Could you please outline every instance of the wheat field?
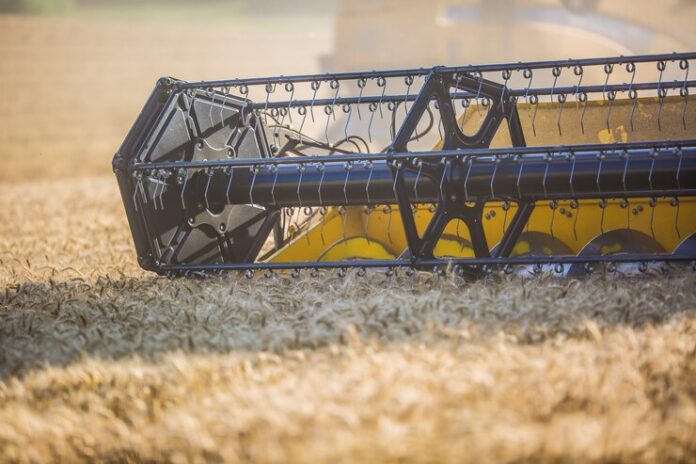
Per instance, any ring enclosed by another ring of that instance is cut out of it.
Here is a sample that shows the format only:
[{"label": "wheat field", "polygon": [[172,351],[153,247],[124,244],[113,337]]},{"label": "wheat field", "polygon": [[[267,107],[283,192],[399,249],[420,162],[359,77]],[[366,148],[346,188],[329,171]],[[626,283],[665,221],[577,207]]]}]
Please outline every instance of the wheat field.
[{"label": "wheat field", "polygon": [[[115,180],[109,173],[109,158],[146,95],[154,69],[143,65],[133,93],[98,102],[88,100],[60,122],[71,127],[66,133],[38,106],[19,112],[0,106],[2,172],[0,176],[0,460],[8,462],[597,462],[696,462],[696,273],[689,270],[653,271],[643,276],[597,275],[585,280],[497,275],[475,282],[424,274],[388,277],[380,273],[340,278],[333,273],[291,279],[287,274],[249,280],[236,274],[218,277],[170,280],[139,270]],[[70,56],[46,54],[40,62],[27,47],[38,41],[79,57],[88,52],[76,45],[85,34],[99,39],[96,43],[116,50],[117,25],[109,22],[75,32],[71,20],[0,18],[0,43],[0,62],[21,63],[0,72],[2,101],[15,103],[38,89],[50,96],[52,89],[42,88],[37,67],[62,77],[70,95],[94,80],[67,78]],[[129,103],[107,123],[89,114],[105,114],[119,97]],[[56,143],[40,144],[26,125],[49,130]],[[21,74],[36,78],[17,98],[9,89],[21,85]],[[126,56],[145,64],[151,44]],[[130,33],[150,34],[136,23]],[[201,40],[215,42],[213,28]],[[91,66],[108,66],[96,56]],[[99,82],[109,90],[114,81]]]}]

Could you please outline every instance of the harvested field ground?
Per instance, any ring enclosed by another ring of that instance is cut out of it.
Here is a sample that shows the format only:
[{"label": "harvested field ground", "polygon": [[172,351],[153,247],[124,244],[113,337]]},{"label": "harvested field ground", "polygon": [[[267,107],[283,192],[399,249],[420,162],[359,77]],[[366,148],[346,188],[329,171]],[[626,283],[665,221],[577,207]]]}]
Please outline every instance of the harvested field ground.
[{"label": "harvested field ground", "polygon": [[[657,271],[642,278],[597,275],[587,280],[499,277],[472,283],[426,275],[388,278],[381,274],[339,279],[332,274],[294,280],[285,275],[249,280],[235,275],[203,279],[165,279],[139,270],[114,178],[106,175],[110,152],[96,146],[90,162],[72,174],[64,164],[80,159],[66,134],[62,144],[49,145],[55,162],[41,164],[29,154],[37,141],[26,131],[23,141],[0,144],[10,168],[0,175],[0,460],[26,462],[124,461],[243,462],[696,462],[696,272],[675,270],[666,277]],[[148,92],[128,96],[136,107],[104,133],[105,139],[81,136],[111,146]],[[48,28],[36,26],[38,31],[70,30],[58,20]],[[76,113],[76,124],[103,126]],[[24,115],[25,120],[49,128],[49,122]],[[0,119],[11,120],[11,112],[0,109]],[[44,174],[35,175],[39,165],[49,166]],[[52,32],[54,40],[68,35]]]},{"label": "harvested field ground", "polygon": [[0,424],[0,449],[7,460],[191,461],[326,462],[402,461],[446,462],[578,460],[623,462],[694,461],[696,440],[696,280],[693,272],[646,276],[643,280],[597,276],[589,281],[509,278],[470,283],[427,276],[388,279],[380,274],[343,280],[330,275],[304,280],[230,277],[172,281],[141,272],[135,264],[115,182],[109,177],[71,181],[51,181],[0,187]]}]

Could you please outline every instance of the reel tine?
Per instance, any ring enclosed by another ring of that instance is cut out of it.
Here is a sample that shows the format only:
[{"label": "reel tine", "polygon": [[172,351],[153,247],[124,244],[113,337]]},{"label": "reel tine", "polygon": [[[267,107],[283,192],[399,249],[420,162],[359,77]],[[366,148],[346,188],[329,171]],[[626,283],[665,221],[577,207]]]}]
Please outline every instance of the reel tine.
[{"label": "reel tine", "polygon": [[446,177],[449,170],[450,162],[447,158],[442,158],[441,162],[443,165],[441,178],[439,186],[440,201],[444,203],[446,199],[444,194],[445,188],[444,184]]},{"label": "reel tine", "polygon": [[334,111],[332,106],[327,105],[324,107],[324,111],[327,117],[326,122],[324,133],[325,135],[326,145],[330,148],[332,149],[330,153],[334,153],[333,152],[333,147],[329,139],[329,133],[328,133],[330,121],[331,119],[331,115]]},{"label": "reel tine", "polygon": [[169,172],[167,171],[163,171],[161,181],[162,185],[159,193],[158,198],[160,205],[161,210],[164,210],[164,203],[162,198],[165,191],[166,182],[169,177]]},{"label": "reel tine", "polygon": [[461,102],[462,106],[464,109],[461,118],[460,130],[464,133],[464,125],[466,121],[466,115],[471,103],[469,98],[463,98]]},{"label": "reel tine", "polygon": [[334,122],[336,119],[335,111],[336,101],[337,100],[340,90],[340,84],[338,80],[336,79],[332,79],[329,84],[330,88],[334,90],[335,90],[332,103],[331,105]]},{"label": "reel tine", "polygon": [[[545,167],[543,179],[542,183],[543,187],[544,197],[548,199],[547,186],[547,182],[548,174],[550,163],[553,158],[553,152],[549,152],[545,158]],[[550,210],[552,210],[550,227],[550,231],[552,239],[555,239],[554,230],[554,225],[556,209],[556,201],[552,199],[549,203]]]},{"label": "reel tine", "polygon": [[473,165],[474,156],[466,156],[465,160],[465,164],[468,164],[468,166],[464,181],[464,199],[465,203],[468,203],[469,201],[468,183],[471,172]]},{"label": "reel tine", "polygon": [[[455,85],[454,94],[456,94],[459,92],[462,76],[460,73],[456,73],[452,76],[455,80]],[[462,117],[462,126],[461,130],[463,131],[463,127],[464,115]],[[452,99],[454,99],[454,96],[452,96]]]},{"label": "reel tine", "polygon": [[136,185],[134,189],[132,199],[135,211],[139,211],[137,197],[142,188],[142,171],[137,171],[133,174],[136,179]]},{"label": "reel tine", "polygon": [[580,64],[576,64],[573,68],[573,74],[578,77],[578,81],[575,87],[575,92],[573,93],[577,96],[579,92],[580,87],[581,87],[584,76],[584,67]]},{"label": "reel tine", "polygon": [[293,124],[291,112],[291,107],[293,102],[295,90],[294,84],[292,82],[288,81],[285,85],[284,87],[286,91],[286,92],[290,94],[289,97],[286,111],[288,115],[290,124]]},{"label": "reel tine", "polygon": [[317,93],[321,85],[321,81],[315,80],[311,82],[310,86],[313,91],[313,94],[310,105],[310,113],[313,124],[315,122],[315,118],[313,110],[314,109]]},{"label": "reel tine", "polygon": [[616,92],[613,90],[609,90],[607,93],[607,98],[609,102],[608,107],[606,119],[606,123],[607,131],[611,132],[610,120],[613,106],[613,103],[616,97]]},{"label": "reel tine", "polygon": [[637,95],[637,91],[634,89],[630,89],[628,92],[629,99],[632,101],[632,105],[629,118],[630,126],[632,132],[634,132],[634,116],[637,104],[638,97]]},{"label": "reel tine", "polygon": [[[524,92],[524,96],[525,102],[528,106],[528,118],[531,114],[531,109],[532,103],[530,100],[530,92],[533,80],[533,71],[530,67],[523,70],[523,76],[527,81]],[[532,125],[535,137],[536,135],[535,128],[533,122]]]},{"label": "reel tine", "polygon": [[299,144],[302,145],[303,143],[303,139],[304,135],[303,130],[306,120],[307,116],[307,110],[305,106],[299,106],[298,108],[297,106],[297,111],[300,116],[302,116],[302,119],[299,130]]},{"label": "reel tine", "polygon": [[[504,235],[507,229],[507,225],[508,213],[511,206],[510,201],[506,199],[507,200],[504,200],[502,204],[502,208],[504,212],[502,228],[501,232],[501,236],[505,236]],[[459,221],[458,224],[459,226]]]},{"label": "reel tine", "polygon": [[559,136],[563,136],[562,135],[561,121],[563,112],[563,107],[565,103],[567,98],[565,94],[559,94],[558,96],[559,110],[557,122],[557,125]]},{"label": "reel tine", "polygon": [[629,118],[630,125],[632,133],[634,130],[634,126],[633,119],[635,111],[637,104],[637,91],[633,87],[635,79],[636,73],[636,66],[634,62],[630,62],[626,64],[626,71],[631,73],[631,77],[627,93],[629,98],[632,102],[632,105]]},{"label": "reel tine", "polygon": [[[322,187],[325,175],[325,166],[323,162],[318,163],[316,168],[321,174],[318,189],[318,195],[320,208],[319,211],[321,216],[324,217],[326,216],[327,210],[322,199]],[[320,237],[323,245],[325,246],[326,244],[324,236],[324,225],[325,221],[321,219],[320,226]]]},{"label": "reel tine", "polygon": [[611,63],[606,63],[604,66],[604,71],[606,76],[603,87],[602,92],[603,101],[606,101],[606,89],[607,89],[610,78],[613,72],[614,65]]},{"label": "reel tine", "polygon": [[[677,170],[676,171],[675,178],[677,185],[677,189],[681,191],[681,185],[680,178],[682,162],[683,158],[682,149],[678,148],[673,154],[678,158]],[[678,238],[681,238],[681,235],[679,227],[679,211],[680,205],[679,200],[676,196],[675,199],[677,202],[677,208],[675,221],[676,225],[676,230]]]},{"label": "reel tine", "polygon": [[415,158],[414,161],[414,165],[418,166],[418,170],[414,184],[414,192],[415,204],[419,204],[418,184],[421,176],[423,164],[423,161],[419,158]]},{"label": "reel tine", "polygon": [[684,71],[684,75],[683,84],[680,90],[680,95],[684,100],[683,108],[682,113],[682,117],[683,129],[687,131],[686,119],[686,115],[688,103],[689,95],[689,89],[687,85],[689,73],[689,62],[686,58],[679,61],[679,68]]},{"label": "reel tine", "polygon": [[280,108],[274,108],[270,111],[272,115],[280,115],[281,119],[279,123],[277,123],[274,131],[273,132],[273,136],[276,147],[280,148],[282,146],[280,138],[280,133],[281,129],[286,127],[285,124],[285,119],[289,112],[284,106]]},{"label": "reel tine", "polygon": [[305,171],[305,167],[303,163],[299,163],[297,166],[297,170],[299,174],[299,177],[297,186],[296,190],[296,194],[298,201],[299,208],[303,208],[302,200],[300,191],[302,182],[303,175]]},{"label": "reel tine", "polygon": [[571,194],[571,199],[569,204],[570,210],[575,210],[574,214],[573,227],[573,236],[575,241],[578,242],[577,227],[577,223],[579,215],[580,208],[580,204],[575,193],[575,190],[573,181],[575,173],[576,167],[576,156],[575,152],[571,151],[569,155],[569,159],[572,163],[571,171],[569,179],[569,183]]},{"label": "reel tine", "polygon": [[500,94],[500,98],[498,104],[498,109],[502,112],[504,108],[504,100],[507,96],[508,90],[508,82],[511,77],[511,72],[508,68],[502,71],[502,76],[504,83],[503,89]]},{"label": "reel tine", "polygon": [[684,100],[682,112],[682,120],[683,130],[685,131],[687,130],[686,117],[687,110],[689,97],[689,89],[683,86],[680,90],[680,95],[683,99]]},{"label": "reel tine", "polygon": [[397,105],[394,101],[389,101],[387,104],[387,108],[391,113],[391,118],[392,123],[390,126],[390,136],[392,140],[395,138],[396,134],[395,121],[396,123],[396,113]]},{"label": "reel tine", "polygon": [[347,189],[350,173],[353,167],[352,163],[349,161],[344,164],[344,168],[346,172],[346,174],[343,187],[343,192],[345,203],[346,208],[349,204],[349,202],[347,194]]},{"label": "reel tine", "polygon": [[620,155],[624,160],[624,167],[622,177],[622,185],[623,189],[624,197],[622,201],[622,207],[626,208],[627,212],[627,229],[631,231],[630,212],[630,203],[628,199],[626,183],[626,178],[628,171],[629,157],[628,153],[625,149],[624,152]]},{"label": "reel tine", "polygon": [[[274,173],[274,179],[271,188],[271,192],[272,204],[277,207],[277,201],[275,195],[275,190],[278,178],[279,173],[279,169],[277,164],[273,164],[269,166],[270,173]],[[232,177],[231,172],[230,174],[230,178],[229,182],[231,183]],[[229,190],[229,185],[228,188]]]},{"label": "reel tine", "polygon": [[477,111],[480,116],[480,106],[479,97],[481,96],[481,92],[483,83],[483,77],[482,72],[478,71],[472,74],[477,79],[479,84],[478,87],[475,98],[474,98],[477,102]]},{"label": "reel tine", "polygon": [[663,74],[666,68],[666,62],[663,60],[659,60],[657,63],[657,68],[659,72],[659,76],[657,85],[658,107],[657,117],[658,131],[661,132],[662,128],[661,120],[663,104],[664,104],[664,99],[666,95],[666,89],[663,88],[662,85]]},{"label": "reel tine", "polygon": [[265,103],[263,111],[264,117],[264,122],[267,127],[268,125],[268,107],[271,93],[275,92],[275,84],[271,84],[269,81],[265,86],[264,88],[266,93]]},{"label": "reel tine", "polygon": [[[229,195],[232,185],[233,178],[234,174],[234,168],[229,167],[228,170],[229,177],[228,182],[226,188],[226,193],[225,197],[228,205],[232,203],[230,198]],[[183,203],[183,191],[182,193],[182,205]]]},{"label": "reel tine", "polygon": [[[518,196],[518,200],[521,201],[523,197],[522,195],[521,188],[521,184],[522,174],[524,167],[524,162],[525,158],[524,155],[519,155],[518,154],[517,159],[519,165],[519,169],[517,177],[516,186]],[[468,178],[468,173],[467,176]]]},{"label": "reel tine", "polygon": [[363,96],[364,90],[367,82],[365,78],[359,78],[357,81],[357,85],[359,89],[359,93],[357,101],[357,106],[358,118],[361,122],[362,118],[360,108],[362,96]]},{"label": "reel tine", "polygon": [[211,126],[215,125],[212,114],[215,103],[216,91],[212,88],[210,86],[207,90],[208,95],[211,99],[211,102],[208,114],[209,122]]},{"label": "reel tine", "polygon": [[252,165],[251,169],[250,167],[250,172],[252,172],[253,176],[250,186],[249,195],[250,203],[251,205],[255,205],[255,203],[253,197],[253,191],[256,180],[256,179],[258,172],[258,166],[256,165]]},{"label": "reel tine", "polygon": [[368,126],[368,139],[371,144],[372,142],[372,126],[374,118],[375,113],[377,109],[377,105],[373,102],[369,103],[368,108],[371,114]]},{"label": "reel tine", "polygon": [[[651,165],[648,178],[650,192],[654,192],[653,183],[653,176],[655,164],[659,154],[658,150],[654,149],[651,154]],[[653,239],[655,239],[654,222],[655,209],[657,205],[657,201],[655,197],[649,197],[649,205],[651,209],[650,226],[651,235]]]},{"label": "reel tine", "polygon": [[601,182],[600,182],[602,170],[602,165],[606,155],[605,156],[604,150],[600,150],[598,157],[599,161],[597,173],[596,180],[597,191],[600,197],[598,204],[601,210],[600,223],[600,234],[604,236],[604,230],[605,210],[607,205],[607,201],[602,196]]},{"label": "reel tine", "polygon": [[349,104],[344,104],[342,109],[343,109],[344,114],[347,114],[348,116],[346,119],[346,123],[344,129],[345,140],[347,141],[349,140],[348,129],[350,122],[352,114],[352,106]]},{"label": "reel tine", "polygon": [[370,199],[369,188],[373,173],[373,165],[371,161],[367,160],[364,165],[365,169],[369,170],[368,178],[367,180],[365,189],[367,202],[364,210],[367,216],[364,229],[365,235],[368,242],[370,244],[369,227],[370,215],[372,211],[371,201]]},{"label": "reel tine", "polygon": [[338,212],[341,217],[342,221],[342,241],[343,245],[347,247],[346,237],[346,233],[347,209],[345,206],[342,205],[338,207]]},{"label": "reel tine", "polygon": [[555,92],[558,80],[562,72],[562,68],[558,66],[553,66],[552,69],[552,75],[554,78],[549,98],[550,103],[553,103],[553,99]]},{"label": "reel tine", "polygon": [[532,116],[532,127],[533,133],[535,137],[537,136],[536,127],[536,117],[538,112],[539,106],[539,100],[537,95],[533,93],[530,97],[530,102],[534,107],[533,113]]},{"label": "reel tine", "polygon": [[[299,217],[302,212],[306,216],[305,220],[307,221],[311,220],[312,212],[312,208],[308,206],[304,206],[302,201],[301,194],[301,189],[303,177],[306,167],[304,163],[300,163],[296,166],[299,173],[299,177],[296,192],[298,200],[298,231],[300,227]],[[310,233],[305,233],[305,238],[309,247],[311,244],[310,237]]]},{"label": "reel tine", "polygon": [[[180,198],[182,210],[186,211],[185,198],[185,192],[187,187],[188,181],[188,172],[184,169],[180,169],[177,178],[178,183],[181,185]],[[228,204],[230,203],[228,199]]]},{"label": "reel tine", "polygon": [[[224,127],[224,115],[225,105],[227,98],[229,95],[229,88],[228,86],[224,86],[223,88],[222,86],[221,106],[219,114],[220,116],[220,125]],[[212,104],[211,107],[212,109]]]},{"label": "reel tine", "polygon": [[208,194],[212,177],[213,175],[212,169],[206,168],[205,173],[207,177],[206,186],[204,192],[204,199],[205,205],[207,210],[211,210],[208,198]]},{"label": "reel tine", "polygon": [[588,104],[588,96],[586,92],[581,92],[578,97],[580,102],[583,103],[583,107],[580,118],[580,122],[581,130],[582,134],[585,134],[584,119],[586,112]]},{"label": "reel tine", "polygon": [[347,247],[346,236],[346,230],[349,200],[348,201],[347,190],[348,180],[353,166],[351,162],[346,162],[344,166],[345,172],[346,170],[346,175],[343,187],[343,193],[345,202],[345,206],[343,208],[343,212],[342,216],[343,220],[343,242]]},{"label": "reel tine", "polygon": [[[243,99],[248,99],[249,89],[247,85],[240,85],[239,88],[239,92]],[[243,105],[241,109],[241,122],[244,126],[246,123],[246,119],[245,115],[246,105]]]},{"label": "reel tine", "polygon": [[407,87],[406,93],[404,99],[404,104],[405,116],[409,115],[408,114],[408,101],[410,93],[410,89],[414,81],[414,77],[411,75],[404,77],[404,81]]},{"label": "reel tine", "polygon": [[[500,159],[499,155],[495,155],[494,169],[492,174],[491,177],[490,184],[491,200],[494,200],[496,197],[495,193],[494,188],[495,177],[499,166],[500,164]],[[443,176],[443,181],[444,179],[444,174]]]}]

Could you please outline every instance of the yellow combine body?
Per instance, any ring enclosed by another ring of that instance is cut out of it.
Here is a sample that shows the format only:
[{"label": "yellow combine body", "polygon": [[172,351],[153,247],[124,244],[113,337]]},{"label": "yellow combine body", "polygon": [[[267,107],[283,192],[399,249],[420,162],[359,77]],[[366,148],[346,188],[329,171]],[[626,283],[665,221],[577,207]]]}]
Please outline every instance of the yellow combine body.
[{"label": "yellow combine body", "polygon": [[[555,255],[579,255],[589,243],[597,243],[599,252],[603,255],[626,252],[674,253],[684,240],[696,233],[696,197],[678,198],[633,198],[629,202],[616,199],[606,200],[603,209],[597,200],[537,202],[524,233],[513,249],[511,256],[534,254]],[[614,101],[609,121],[607,117],[609,101],[594,101],[589,103],[584,115],[578,105],[567,103],[558,122],[559,104],[540,103],[532,126],[534,108],[527,104],[520,104],[521,121],[529,144],[540,146],[550,145],[629,142],[668,139],[687,139],[696,137],[696,102],[692,96],[685,112],[682,98],[665,98],[660,114],[660,125],[656,123],[659,106],[658,98],[638,98],[635,107],[630,100]],[[331,208],[325,216],[307,223],[302,230],[293,230],[291,241],[268,259],[272,262],[334,261],[362,259],[396,259],[407,250],[406,236],[398,216],[398,205],[385,205],[368,209],[361,207]],[[455,219],[445,229],[435,248],[434,255],[440,258],[474,258],[468,227],[461,221]],[[492,249],[500,242],[517,208],[514,203],[490,202],[485,206],[484,229],[487,242]],[[459,122],[465,132],[473,132],[486,114],[484,108],[472,108]],[[431,220],[435,206],[420,204],[414,207],[418,231],[421,235]],[[510,137],[504,125],[492,141],[491,147],[510,147]],[[619,233],[609,234],[613,231],[632,231],[632,234]],[[628,122],[633,111],[633,128]],[[684,121],[691,122],[685,129]]]}]

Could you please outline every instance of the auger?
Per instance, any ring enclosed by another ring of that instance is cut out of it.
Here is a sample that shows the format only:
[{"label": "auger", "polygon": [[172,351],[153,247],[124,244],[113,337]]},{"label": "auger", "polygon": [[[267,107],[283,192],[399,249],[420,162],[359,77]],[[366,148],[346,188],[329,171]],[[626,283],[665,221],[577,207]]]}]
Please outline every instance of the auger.
[{"label": "auger", "polygon": [[384,268],[391,273],[396,267],[442,272],[450,267],[459,275],[478,276],[499,268],[507,272],[515,266],[531,266],[536,272],[546,266],[560,274],[581,274],[601,263],[610,270],[629,262],[643,272],[651,263],[696,263],[696,106],[690,94],[696,83],[688,77],[696,52],[658,55],[242,79],[190,83],[170,78],[161,79],[112,162],[142,268],[164,274],[224,271],[291,270],[337,268],[343,275],[348,268]]}]

